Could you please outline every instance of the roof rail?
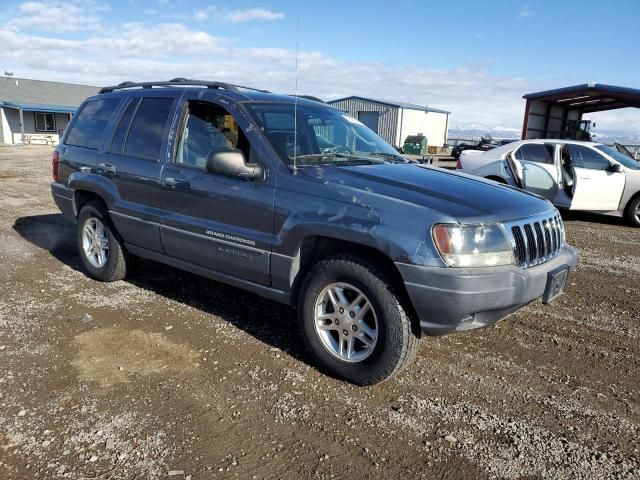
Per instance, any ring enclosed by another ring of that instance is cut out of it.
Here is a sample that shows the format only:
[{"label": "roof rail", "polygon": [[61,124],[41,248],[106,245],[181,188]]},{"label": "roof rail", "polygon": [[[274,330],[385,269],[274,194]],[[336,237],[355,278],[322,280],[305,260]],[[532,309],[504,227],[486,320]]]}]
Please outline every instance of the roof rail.
[{"label": "roof rail", "polygon": [[237,92],[239,92],[239,89],[251,90],[266,93],[270,93],[266,90],[262,90],[223,82],[196,80],[179,77],[166,81],[137,82],[126,81],[114,86],[105,87],[100,89],[99,94],[107,93],[119,90],[133,88],[148,88],[159,87],[182,86],[200,86],[215,89],[222,89]]},{"label": "roof rail", "polygon": [[323,100],[315,96],[309,95],[305,95],[297,94],[299,95],[292,94],[288,94],[288,96],[301,98],[318,102],[323,103],[328,103]]}]

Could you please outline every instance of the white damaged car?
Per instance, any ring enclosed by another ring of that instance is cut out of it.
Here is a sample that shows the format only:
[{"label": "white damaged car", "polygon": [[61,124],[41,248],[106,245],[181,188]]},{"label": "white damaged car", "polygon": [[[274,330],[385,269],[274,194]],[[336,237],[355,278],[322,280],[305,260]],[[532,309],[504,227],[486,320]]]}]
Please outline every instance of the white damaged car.
[{"label": "white damaged car", "polygon": [[640,162],[636,161],[612,147],[599,143],[552,139],[537,139],[513,142],[485,152],[463,151],[456,167],[463,172],[519,187],[548,199],[558,208],[587,211],[626,218],[631,225],[640,228]]}]

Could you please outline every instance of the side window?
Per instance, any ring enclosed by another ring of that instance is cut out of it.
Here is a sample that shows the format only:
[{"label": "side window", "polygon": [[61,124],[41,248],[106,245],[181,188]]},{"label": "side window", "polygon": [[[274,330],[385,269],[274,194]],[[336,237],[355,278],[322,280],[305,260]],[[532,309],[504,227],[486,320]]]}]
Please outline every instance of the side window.
[{"label": "side window", "polygon": [[121,118],[115,131],[108,151],[111,153],[115,153],[119,154],[122,153],[123,149],[129,130],[132,118],[136,111],[140,102],[140,98],[133,98],[127,107]]},{"label": "side window", "polygon": [[171,98],[160,97],[156,98],[148,97],[141,100],[131,124],[125,141],[123,153],[129,156],[158,161],[165,128],[171,109],[174,100]]},{"label": "side window", "polygon": [[571,162],[574,167],[599,170],[606,170],[611,163],[604,157],[590,148],[581,145],[567,144],[567,148],[570,156]]},{"label": "side window", "polygon": [[179,141],[175,162],[183,165],[200,168],[205,168],[207,159],[213,151],[240,149],[250,162],[250,147],[248,141],[230,113],[223,108],[211,103],[194,101],[188,103],[186,117]]},{"label": "side window", "polygon": [[34,111],[35,127],[36,132],[56,132],[55,114],[51,113],[35,112]]},{"label": "side window", "polygon": [[65,144],[95,149],[97,149],[100,145],[101,138],[107,125],[110,120],[120,101],[119,97],[110,99],[90,101],[86,103],[78,114],[65,140]]},{"label": "side window", "polygon": [[541,163],[552,163],[552,158],[549,154],[549,152],[545,145],[541,144],[529,143],[531,144],[524,144],[516,151],[515,156],[517,160],[534,162]]}]

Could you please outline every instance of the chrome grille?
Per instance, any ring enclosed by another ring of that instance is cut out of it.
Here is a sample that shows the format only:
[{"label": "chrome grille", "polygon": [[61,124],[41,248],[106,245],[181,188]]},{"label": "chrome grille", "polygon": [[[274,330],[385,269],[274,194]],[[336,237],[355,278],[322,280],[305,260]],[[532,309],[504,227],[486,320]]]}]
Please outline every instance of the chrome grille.
[{"label": "chrome grille", "polygon": [[564,233],[564,225],[558,212],[554,214],[539,216],[505,224],[506,229],[510,234],[510,238],[517,263],[522,267],[526,268],[541,264],[555,257],[560,251],[563,245]]}]

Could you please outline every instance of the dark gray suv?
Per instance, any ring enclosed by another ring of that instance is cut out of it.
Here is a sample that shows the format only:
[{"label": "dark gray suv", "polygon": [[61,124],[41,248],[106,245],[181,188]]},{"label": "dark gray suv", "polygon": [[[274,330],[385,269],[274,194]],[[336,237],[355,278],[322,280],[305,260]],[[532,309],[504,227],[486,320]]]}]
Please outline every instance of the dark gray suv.
[{"label": "dark gray suv", "polygon": [[90,276],[103,282],[124,279],[133,255],[148,258],[254,292],[267,298],[297,306],[304,340],[318,363],[328,371],[357,384],[375,384],[397,373],[414,357],[421,334],[439,335],[487,327],[539,297],[547,304],[562,293],[569,273],[577,264],[576,250],[566,244],[561,216],[550,203],[534,195],[488,181],[408,161],[359,121],[324,103],[222,83],[177,79],[163,82],[131,83],[105,88],[82,104],[53,155],[53,198],[63,214],[77,223],[77,244],[82,263]]}]

